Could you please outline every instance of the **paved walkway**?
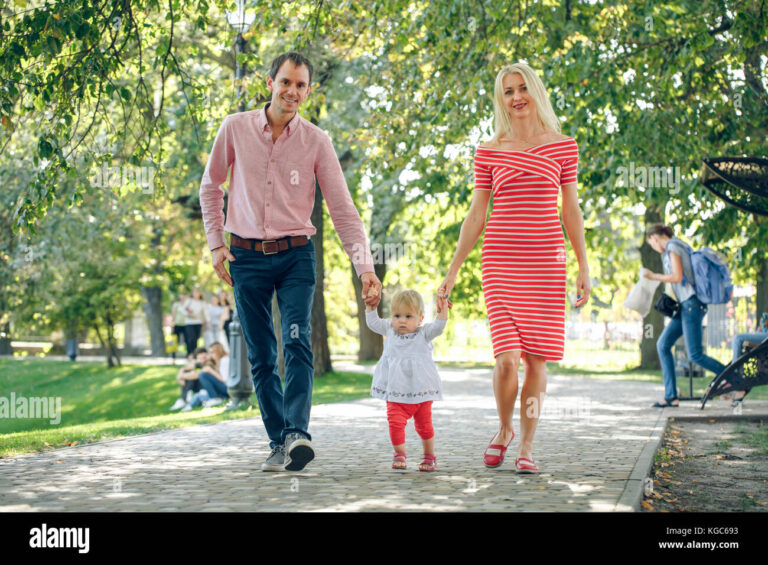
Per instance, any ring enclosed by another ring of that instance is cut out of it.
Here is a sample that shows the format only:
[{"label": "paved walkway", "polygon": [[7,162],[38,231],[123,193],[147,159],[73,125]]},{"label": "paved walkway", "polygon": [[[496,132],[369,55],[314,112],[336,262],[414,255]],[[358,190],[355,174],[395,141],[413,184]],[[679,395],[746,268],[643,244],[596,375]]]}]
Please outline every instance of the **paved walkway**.
[{"label": "paved walkway", "polygon": [[[537,433],[534,456],[542,471],[539,475],[520,475],[514,472],[513,459],[494,471],[484,468],[481,455],[497,426],[489,369],[471,370],[441,370],[446,400],[434,404],[438,472],[418,473],[420,442],[410,422],[407,435],[410,469],[404,472],[392,471],[384,402],[373,399],[313,407],[311,430],[318,458],[299,473],[263,473],[258,469],[268,453],[267,440],[260,418],[197,426],[0,460],[0,511],[427,511],[626,511],[635,508],[668,415],[730,415],[724,401],[714,401],[702,414],[697,403],[685,403],[684,408],[659,410],[648,407],[662,395],[660,385],[550,375],[543,416]],[[745,402],[744,413],[768,413],[768,401]],[[369,371],[373,368],[347,364],[345,368]],[[515,455],[517,439],[510,448],[510,459]]]}]

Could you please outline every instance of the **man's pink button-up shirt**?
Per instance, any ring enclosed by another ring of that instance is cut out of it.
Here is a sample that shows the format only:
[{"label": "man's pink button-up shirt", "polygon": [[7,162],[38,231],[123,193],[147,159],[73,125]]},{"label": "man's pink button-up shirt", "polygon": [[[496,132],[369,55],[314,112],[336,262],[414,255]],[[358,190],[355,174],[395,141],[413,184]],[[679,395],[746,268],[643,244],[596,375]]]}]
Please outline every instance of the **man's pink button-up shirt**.
[{"label": "man's pink button-up shirt", "polygon": [[[358,275],[374,271],[372,258],[361,218],[351,198],[332,142],[326,133],[297,114],[291,120],[275,143],[266,116],[266,108],[226,116],[217,134],[200,186],[200,202],[208,244],[211,250],[225,245],[224,230],[244,238],[270,240],[288,236],[313,235],[317,232],[310,220],[314,202],[316,177],[326,201],[333,223]],[[224,190],[219,186],[226,181],[231,166],[226,224],[223,210]]]}]

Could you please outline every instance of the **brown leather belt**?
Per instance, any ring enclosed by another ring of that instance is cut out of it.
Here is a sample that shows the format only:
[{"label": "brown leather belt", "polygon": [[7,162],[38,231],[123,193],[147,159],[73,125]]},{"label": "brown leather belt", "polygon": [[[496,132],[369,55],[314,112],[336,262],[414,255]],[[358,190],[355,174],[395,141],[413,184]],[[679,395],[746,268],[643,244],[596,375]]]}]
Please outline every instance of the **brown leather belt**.
[{"label": "brown leather belt", "polygon": [[230,240],[231,246],[262,252],[266,255],[273,254],[295,247],[299,247],[308,244],[309,240],[308,236],[291,236],[274,240],[262,240],[241,238],[233,234]]}]

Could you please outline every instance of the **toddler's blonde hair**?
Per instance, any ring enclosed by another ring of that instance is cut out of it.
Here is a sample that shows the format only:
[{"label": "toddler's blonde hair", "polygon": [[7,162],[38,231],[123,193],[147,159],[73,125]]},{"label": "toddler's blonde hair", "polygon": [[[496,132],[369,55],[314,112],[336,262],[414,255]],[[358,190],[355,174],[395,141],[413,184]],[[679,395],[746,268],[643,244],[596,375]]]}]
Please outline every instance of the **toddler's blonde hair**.
[{"label": "toddler's blonde hair", "polygon": [[393,312],[401,306],[411,310],[416,310],[420,315],[424,315],[424,303],[420,294],[413,290],[407,289],[396,292],[392,298],[391,307]]}]

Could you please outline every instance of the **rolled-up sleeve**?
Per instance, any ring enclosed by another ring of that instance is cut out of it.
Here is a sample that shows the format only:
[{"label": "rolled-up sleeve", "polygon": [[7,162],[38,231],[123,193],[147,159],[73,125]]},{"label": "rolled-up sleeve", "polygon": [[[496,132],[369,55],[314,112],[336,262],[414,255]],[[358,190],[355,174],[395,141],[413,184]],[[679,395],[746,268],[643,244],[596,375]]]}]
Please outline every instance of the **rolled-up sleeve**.
[{"label": "rolled-up sleeve", "polygon": [[233,164],[235,152],[227,116],[223,121],[217,134],[200,184],[199,198],[207,241],[210,249],[212,250],[225,245],[224,232],[225,215],[223,210],[224,200],[224,190],[220,187],[227,179],[229,168]]},{"label": "rolled-up sleeve", "polygon": [[327,135],[323,135],[315,166],[315,174],[328,207],[329,213],[344,248],[354,266],[358,277],[366,272],[374,272],[373,260],[362,221],[349,192],[339,161],[330,139]]}]

